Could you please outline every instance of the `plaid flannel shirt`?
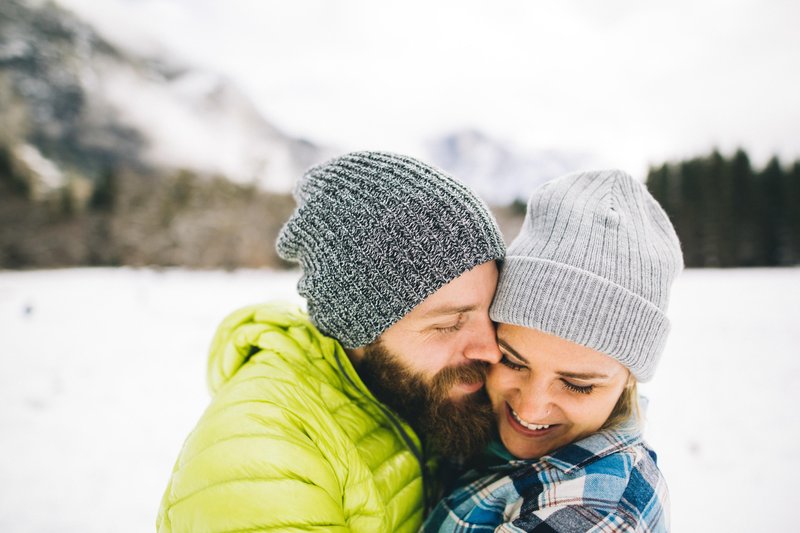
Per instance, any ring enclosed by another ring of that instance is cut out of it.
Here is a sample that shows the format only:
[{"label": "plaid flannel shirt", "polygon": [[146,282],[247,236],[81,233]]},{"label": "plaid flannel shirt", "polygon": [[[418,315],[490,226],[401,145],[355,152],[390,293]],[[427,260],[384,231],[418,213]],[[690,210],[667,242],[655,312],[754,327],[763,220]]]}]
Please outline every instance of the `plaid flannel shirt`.
[{"label": "plaid flannel shirt", "polygon": [[622,428],[601,431],[536,460],[514,460],[489,469],[490,473],[454,491],[437,505],[423,527],[424,532],[588,532],[625,532],[660,533],[669,531],[669,499],[666,483],[656,464],[656,454],[644,444],[637,424],[629,423]]}]

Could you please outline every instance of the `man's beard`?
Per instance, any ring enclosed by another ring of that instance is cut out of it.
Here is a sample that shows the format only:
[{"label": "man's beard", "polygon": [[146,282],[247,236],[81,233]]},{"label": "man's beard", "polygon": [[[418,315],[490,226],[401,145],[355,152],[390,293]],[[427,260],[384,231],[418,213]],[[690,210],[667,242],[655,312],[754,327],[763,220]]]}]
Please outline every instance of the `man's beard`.
[{"label": "man's beard", "polygon": [[358,373],[364,383],[377,399],[392,409],[419,433],[434,452],[454,460],[466,459],[482,451],[490,439],[495,420],[490,401],[483,388],[472,394],[453,399],[449,396],[454,384],[484,382],[488,365],[482,362],[477,362],[444,368],[427,381],[422,374],[411,370],[378,341],[364,347],[364,356],[358,364]]}]

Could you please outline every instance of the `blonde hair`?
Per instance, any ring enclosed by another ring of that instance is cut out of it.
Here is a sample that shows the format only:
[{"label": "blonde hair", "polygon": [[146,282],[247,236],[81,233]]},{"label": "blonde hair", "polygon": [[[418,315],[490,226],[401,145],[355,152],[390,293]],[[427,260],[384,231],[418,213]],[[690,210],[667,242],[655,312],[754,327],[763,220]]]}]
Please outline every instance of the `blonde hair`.
[{"label": "blonde hair", "polygon": [[638,426],[641,422],[641,414],[638,397],[637,382],[632,373],[629,373],[625,387],[611,413],[601,429],[614,429],[619,427],[633,417]]}]

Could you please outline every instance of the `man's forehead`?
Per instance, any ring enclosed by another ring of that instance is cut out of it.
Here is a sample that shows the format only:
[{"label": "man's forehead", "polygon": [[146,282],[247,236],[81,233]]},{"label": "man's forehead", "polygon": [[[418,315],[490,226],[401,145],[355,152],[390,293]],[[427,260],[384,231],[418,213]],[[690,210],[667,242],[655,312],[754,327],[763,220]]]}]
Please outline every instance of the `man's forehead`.
[{"label": "man's forehead", "polygon": [[446,303],[438,303],[425,307],[423,303],[419,307],[418,317],[421,319],[433,318],[446,315],[450,315],[464,313],[474,311],[479,307],[475,304],[469,304],[448,302]]},{"label": "man's forehead", "polygon": [[476,311],[484,308],[488,314],[488,306],[494,293],[497,281],[497,269],[494,261],[490,261],[474,267],[443,286],[430,295],[407,315],[417,319],[428,319]]}]

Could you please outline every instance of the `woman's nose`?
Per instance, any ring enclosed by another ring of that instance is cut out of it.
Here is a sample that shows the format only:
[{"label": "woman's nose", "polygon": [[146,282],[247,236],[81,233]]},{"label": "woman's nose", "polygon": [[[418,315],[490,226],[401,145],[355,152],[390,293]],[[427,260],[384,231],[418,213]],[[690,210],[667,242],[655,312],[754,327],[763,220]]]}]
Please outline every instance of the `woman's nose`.
[{"label": "woman's nose", "polygon": [[519,404],[513,408],[519,416],[526,422],[541,424],[551,422],[547,419],[551,414],[553,410],[553,403],[551,394],[545,384],[530,383],[520,389]]}]

